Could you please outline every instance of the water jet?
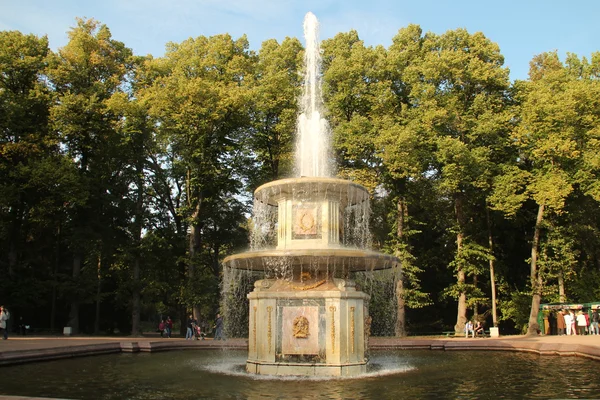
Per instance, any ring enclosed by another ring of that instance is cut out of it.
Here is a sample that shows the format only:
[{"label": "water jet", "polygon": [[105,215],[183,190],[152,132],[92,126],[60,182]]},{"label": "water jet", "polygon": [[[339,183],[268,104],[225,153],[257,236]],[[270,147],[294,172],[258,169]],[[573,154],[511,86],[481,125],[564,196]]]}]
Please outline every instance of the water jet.
[{"label": "water jet", "polygon": [[318,20],[309,12],[303,21],[306,42],[304,91],[297,127],[296,171],[299,177],[273,181],[260,186],[254,193],[253,226],[250,251],[229,256],[224,261],[225,267],[263,272],[265,277],[255,282],[254,289],[249,295],[249,345],[246,371],[257,374],[278,375],[352,376],[366,373],[369,327],[368,304],[369,296],[361,291],[350,278],[351,272],[376,270],[399,266],[398,258],[369,250],[369,192],[362,185],[333,177],[333,166],[329,126],[323,116],[320,82],[320,51],[318,37]]}]

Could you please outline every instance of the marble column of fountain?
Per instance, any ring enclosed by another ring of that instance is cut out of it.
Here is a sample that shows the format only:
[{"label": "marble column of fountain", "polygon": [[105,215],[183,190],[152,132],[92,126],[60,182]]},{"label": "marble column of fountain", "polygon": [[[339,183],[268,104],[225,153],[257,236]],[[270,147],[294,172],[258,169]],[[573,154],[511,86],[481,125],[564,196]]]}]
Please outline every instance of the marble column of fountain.
[{"label": "marble column of fountain", "polygon": [[393,267],[399,262],[395,257],[368,250],[364,246],[368,245],[369,195],[367,189],[356,183],[331,177],[330,168],[329,131],[320,111],[320,55],[318,39],[318,24],[313,14],[309,13],[305,18],[306,66],[305,84],[298,126],[297,164],[301,177],[278,180],[260,186],[254,193],[254,244],[251,251],[232,255],[224,259],[225,267],[264,272],[266,278],[256,281],[254,289],[249,295],[249,331],[247,371],[255,374],[345,376],[358,375],[366,372],[369,324],[368,307],[369,296],[356,288],[349,276],[356,271],[369,271]]}]

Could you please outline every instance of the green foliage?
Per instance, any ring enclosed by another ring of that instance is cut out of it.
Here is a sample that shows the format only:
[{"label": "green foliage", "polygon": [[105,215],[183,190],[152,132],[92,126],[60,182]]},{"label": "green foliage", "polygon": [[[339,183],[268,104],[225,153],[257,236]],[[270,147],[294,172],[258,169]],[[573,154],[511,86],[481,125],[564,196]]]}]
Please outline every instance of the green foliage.
[{"label": "green foliage", "polygon": [[372,335],[377,336],[394,336],[394,328],[396,321],[395,280],[395,273],[392,271],[379,271],[371,273],[356,273],[355,278],[358,287],[370,296],[368,311],[372,319],[371,328]]},{"label": "green foliage", "polygon": [[[69,323],[68,309],[78,311],[83,330],[103,329],[141,330],[141,326],[154,327],[161,315],[181,316],[193,309],[202,319],[211,320],[218,309],[227,314],[228,335],[247,336],[247,293],[258,276],[221,270],[222,257],[247,246],[251,192],[259,184],[291,174],[303,51],[299,39],[268,40],[254,53],[245,36],[235,39],[226,34],[169,43],[164,57],[140,57],[111,36],[109,28],[94,20],[78,19],[66,45],[55,53],[48,49],[48,38],[0,31],[0,274],[0,300],[40,325],[57,327]],[[553,51],[532,58],[529,80],[510,83],[499,47],[483,35],[456,28],[443,34],[424,33],[417,24],[400,28],[389,48],[365,46],[357,31],[338,34],[323,42],[323,95],[333,136],[339,176],[366,185],[373,197],[372,231],[374,247],[401,259],[401,268],[355,278],[369,295],[374,334],[393,335],[406,307],[406,327],[454,326],[456,300],[485,316],[490,305],[489,261],[496,263],[500,317],[507,328],[512,320],[519,331],[527,324],[533,278],[542,277],[541,299],[555,301],[562,289],[570,302],[599,299],[600,222],[600,52],[585,58],[569,53],[564,61]],[[538,256],[534,274],[526,263],[532,249]],[[537,210],[542,210],[541,223],[535,223]],[[531,248],[534,231],[540,241]]]},{"label": "green foliage", "polygon": [[519,333],[526,333],[529,320],[529,318],[531,299],[531,294],[526,291],[512,291],[509,298],[505,300],[500,300],[498,305],[501,313],[500,321],[511,321],[515,326]]},{"label": "green foliage", "polygon": [[254,84],[252,89],[251,116],[251,131],[249,141],[256,163],[257,171],[248,171],[255,182],[252,186],[261,184],[269,180],[277,179],[282,176],[290,175],[293,167],[294,139],[298,106],[297,101],[300,95],[300,86],[303,50],[300,42],[296,39],[286,38],[280,45],[274,40],[264,41],[255,61]]}]

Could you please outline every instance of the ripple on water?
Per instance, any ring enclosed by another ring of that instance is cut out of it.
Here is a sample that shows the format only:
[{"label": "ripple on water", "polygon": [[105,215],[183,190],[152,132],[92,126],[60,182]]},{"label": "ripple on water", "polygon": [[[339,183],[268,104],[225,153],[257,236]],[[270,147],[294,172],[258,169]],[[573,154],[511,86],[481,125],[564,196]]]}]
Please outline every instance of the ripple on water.
[{"label": "ripple on water", "polygon": [[191,361],[189,366],[199,371],[245,378],[260,381],[319,381],[342,380],[353,380],[380,377],[404,373],[417,369],[413,366],[409,365],[398,365],[398,363],[389,362],[373,363],[368,364],[366,373],[358,375],[337,377],[327,376],[300,376],[278,375],[261,375],[248,373],[245,368],[245,360],[235,360],[235,361],[211,363],[206,363]]}]

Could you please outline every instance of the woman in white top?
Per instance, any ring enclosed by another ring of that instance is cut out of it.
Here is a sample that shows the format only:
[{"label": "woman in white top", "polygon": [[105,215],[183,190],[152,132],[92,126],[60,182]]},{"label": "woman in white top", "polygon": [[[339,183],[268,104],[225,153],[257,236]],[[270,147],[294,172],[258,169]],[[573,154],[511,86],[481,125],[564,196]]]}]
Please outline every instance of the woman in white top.
[{"label": "woman in white top", "polygon": [[576,317],[578,333],[580,335],[585,335],[585,333],[587,326],[587,322],[584,313],[581,311],[579,311],[577,317]]},{"label": "woman in white top", "polygon": [[573,321],[571,313],[568,312],[564,314],[564,319],[566,327],[566,335],[571,335],[573,334],[572,329],[572,325]]}]

